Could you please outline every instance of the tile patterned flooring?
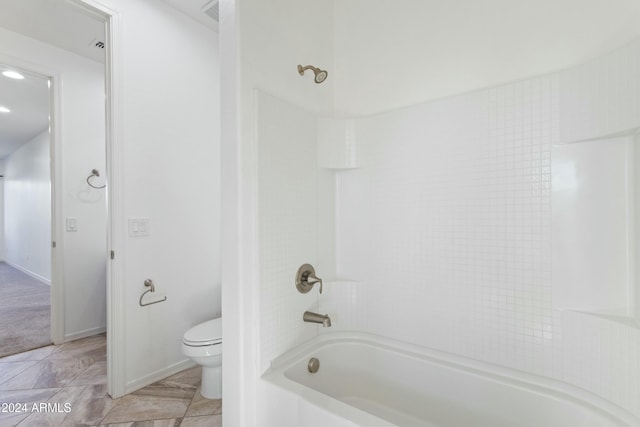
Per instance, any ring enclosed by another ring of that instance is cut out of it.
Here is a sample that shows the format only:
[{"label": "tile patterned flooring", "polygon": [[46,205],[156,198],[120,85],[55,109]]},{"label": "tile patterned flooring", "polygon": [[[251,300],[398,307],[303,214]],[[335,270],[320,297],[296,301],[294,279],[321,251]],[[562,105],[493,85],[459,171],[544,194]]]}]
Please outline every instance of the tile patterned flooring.
[{"label": "tile patterned flooring", "polygon": [[[63,427],[86,426],[115,427],[218,427],[222,425],[221,400],[204,399],[199,392],[201,371],[199,367],[186,370],[118,399],[113,399],[106,394],[106,340],[104,334],[56,346],[49,346],[0,359],[0,427],[10,426],[29,427]],[[19,402],[27,412],[17,413],[13,405]]]}]

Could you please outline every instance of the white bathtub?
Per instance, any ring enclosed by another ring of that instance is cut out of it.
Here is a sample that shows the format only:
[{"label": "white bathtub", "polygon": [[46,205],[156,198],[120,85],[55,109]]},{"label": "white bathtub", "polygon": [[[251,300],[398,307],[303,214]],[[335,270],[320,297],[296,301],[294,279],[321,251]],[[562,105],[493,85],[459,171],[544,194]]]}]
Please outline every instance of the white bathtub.
[{"label": "white bathtub", "polygon": [[[606,401],[572,386],[546,379],[370,335],[350,333],[332,333],[322,335],[274,360],[263,379],[280,390],[270,405],[279,408],[271,410],[270,419],[265,425],[336,426],[387,427],[391,426],[428,427],[640,427],[640,420]],[[317,373],[308,373],[307,363],[312,356],[320,360],[320,367]]]}]

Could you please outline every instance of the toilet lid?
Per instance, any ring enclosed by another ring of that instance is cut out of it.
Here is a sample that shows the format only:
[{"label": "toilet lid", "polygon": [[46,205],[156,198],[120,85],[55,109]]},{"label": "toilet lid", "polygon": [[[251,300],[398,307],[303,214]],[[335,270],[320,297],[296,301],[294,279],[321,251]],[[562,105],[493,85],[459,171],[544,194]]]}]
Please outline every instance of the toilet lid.
[{"label": "toilet lid", "polygon": [[188,345],[192,345],[201,346],[222,343],[221,318],[216,318],[197,325],[187,331],[184,335],[183,342]]}]

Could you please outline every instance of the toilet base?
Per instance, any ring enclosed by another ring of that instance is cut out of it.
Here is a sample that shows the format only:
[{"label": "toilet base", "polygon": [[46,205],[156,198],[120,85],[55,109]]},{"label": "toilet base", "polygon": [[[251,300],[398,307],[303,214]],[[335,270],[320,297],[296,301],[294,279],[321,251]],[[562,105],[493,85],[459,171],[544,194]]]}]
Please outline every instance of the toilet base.
[{"label": "toilet base", "polygon": [[209,399],[222,399],[222,389],[221,366],[215,367],[209,367],[203,366],[202,371],[201,388],[200,392],[203,397]]}]

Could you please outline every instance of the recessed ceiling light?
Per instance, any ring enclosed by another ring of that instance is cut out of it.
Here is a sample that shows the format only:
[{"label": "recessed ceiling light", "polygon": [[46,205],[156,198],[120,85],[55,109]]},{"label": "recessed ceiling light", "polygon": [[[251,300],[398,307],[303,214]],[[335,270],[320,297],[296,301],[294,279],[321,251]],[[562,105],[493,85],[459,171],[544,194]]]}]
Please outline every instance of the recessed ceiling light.
[{"label": "recessed ceiling light", "polygon": [[2,74],[7,77],[14,79],[24,79],[24,76],[21,74],[17,72],[13,71],[6,71],[2,72]]},{"label": "recessed ceiling light", "polygon": [[5,113],[9,113],[10,111],[11,110],[3,106],[0,106],[0,112]]}]

